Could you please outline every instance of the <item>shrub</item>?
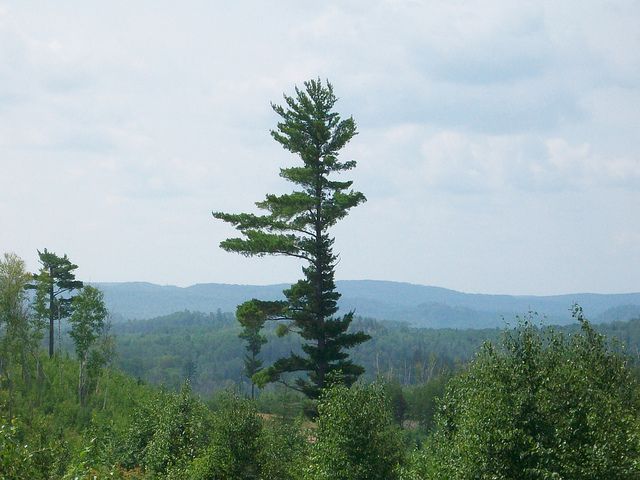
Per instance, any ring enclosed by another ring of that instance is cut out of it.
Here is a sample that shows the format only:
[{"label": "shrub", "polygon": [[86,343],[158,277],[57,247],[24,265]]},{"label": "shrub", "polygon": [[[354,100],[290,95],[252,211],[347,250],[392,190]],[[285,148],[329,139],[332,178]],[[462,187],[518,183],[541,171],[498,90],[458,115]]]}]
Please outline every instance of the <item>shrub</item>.
[{"label": "shrub", "polygon": [[213,479],[218,480],[250,480],[259,478],[260,464],[259,459],[260,439],[262,428],[262,423],[256,411],[254,403],[246,399],[242,399],[229,393],[227,397],[222,403],[221,408],[214,415],[210,444],[199,457],[194,460],[189,467],[185,478],[197,480]]},{"label": "shrub", "polygon": [[548,329],[542,331],[533,326],[530,317],[505,336],[502,346],[485,345],[468,369],[450,383],[438,414],[436,432],[429,442],[416,470],[422,478],[447,479],[455,478],[530,479],[621,479],[640,478],[640,444],[638,387],[627,367],[625,358],[608,345],[583,317],[581,309],[576,307],[573,314],[581,325],[580,331],[568,337]]},{"label": "shrub", "polygon": [[305,473],[307,479],[319,480],[323,479],[340,480],[392,480],[397,478],[403,455],[403,448],[400,432],[394,422],[384,388],[381,384],[363,385],[357,384],[350,388],[343,385],[333,386],[324,392],[318,405],[318,412],[316,438],[311,448],[310,464]]}]

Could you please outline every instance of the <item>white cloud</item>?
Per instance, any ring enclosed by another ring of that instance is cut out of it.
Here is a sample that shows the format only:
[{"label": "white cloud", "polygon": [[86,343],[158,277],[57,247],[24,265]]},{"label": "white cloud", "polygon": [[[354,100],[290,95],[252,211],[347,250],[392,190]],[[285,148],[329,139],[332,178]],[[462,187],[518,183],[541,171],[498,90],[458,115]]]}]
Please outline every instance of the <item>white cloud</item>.
[{"label": "white cloud", "polygon": [[621,188],[640,191],[640,158],[629,151],[629,156],[606,156],[601,152],[596,152],[590,143],[573,144],[564,138],[529,135],[498,135],[472,134],[454,130],[440,130],[413,124],[408,124],[389,128],[366,138],[367,147],[361,147],[356,152],[357,156],[365,157],[367,163],[372,156],[375,163],[364,172],[373,175],[382,168],[388,167],[387,181],[395,186],[395,190],[429,188],[452,193],[471,193],[494,192],[503,190],[549,192],[553,191]]},{"label": "white cloud", "polygon": [[[276,4],[192,1],[181,5],[151,2],[65,3],[0,3],[0,137],[2,172],[0,179],[0,247],[20,252],[33,264],[36,247],[66,250],[96,280],[144,279],[165,282],[227,281],[264,283],[291,280],[299,266],[239,259],[219,251],[215,244],[231,231],[209,219],[209,210],[246,211],[267,192],[286,190],[277,168],[293,160],[267,134],[277,121],[268,104],[306,79],[317,76],[331,79],[340,98],[339,111],[354,115],[361,131],[344,154],[360,162],[352,177],[370,200],[338,228],[342,278],[367,276],[434,283],[485,291],[509,290],[531,293],[545,289],[544,268],[552,268],[558,279],[554,292],[586,287],[570,277],[578,261],[588,259],[604,281],[624,289],[638,280],[623,257],[636,258],[632,245],[612,235],[576,237],[584,218],[613,232],[638,232],[634,205],[639,204],[640,98],[640,11],[638,2],[503,2],[333,1],[312,5],[292,1]],[[528,255],[537,259],[534,282],[508,268]],[[518,241],[526,217],[539,222],[537,241]],[[369,260],[395,241],[403,245],[376,263]],[[572,245],[562,237],[579,243],[565,264],[555,248],[567,253]],[[598,259],[594,253],[610,246],[613,257]],[[511,287],[497,276],[516,278]],[[477,259],[465,259],[462,252],[473,252]],[[556,241],[546,243],[545,232]]]}]

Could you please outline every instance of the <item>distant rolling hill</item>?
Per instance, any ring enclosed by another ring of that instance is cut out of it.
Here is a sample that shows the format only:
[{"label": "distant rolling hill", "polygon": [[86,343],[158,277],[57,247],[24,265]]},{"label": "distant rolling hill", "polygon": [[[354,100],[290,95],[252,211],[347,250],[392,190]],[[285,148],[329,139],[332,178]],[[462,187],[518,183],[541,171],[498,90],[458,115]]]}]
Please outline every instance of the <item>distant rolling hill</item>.
[{"label": "distant rolling hill", "polygon": [[[416,326],[436,328],[487,328],[504,326],[505,322],[514,324],[515,316],[535,310],[549,324],[566,324],[571,322],[569,310],[574,301],[582,306],[588,318],[597,323],[640,317],[640,293],[616,294],[599,294],[583,293],[552,296],[523,296],[471,294],[436,287],[386,281],[362,280],[337,281],[337,287],[342,295],[339,305],[342,311],[355,310],[357,315],[386,320],[406,321]],[[237,304],[252,298],[267,299],[280,299],[287,284],[261,286],[220,284],[198,284],[188,287],[164,286],[140,282],[120,283],[95,283],[104,292],[107,305],[112,312],[125,319],[145,319],[185,310],[208,312],[234,312]]]}]

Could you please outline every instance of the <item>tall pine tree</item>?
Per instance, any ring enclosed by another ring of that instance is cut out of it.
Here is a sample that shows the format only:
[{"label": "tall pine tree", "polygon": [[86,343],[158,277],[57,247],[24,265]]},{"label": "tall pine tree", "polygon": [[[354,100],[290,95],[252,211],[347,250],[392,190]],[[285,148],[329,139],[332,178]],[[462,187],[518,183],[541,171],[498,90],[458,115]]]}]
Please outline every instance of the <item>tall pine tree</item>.
[{"label": "tall pine tree", "polygon": [[[269,319],[282,321],[280,332],[295,332],[303,338],[302,354],[294,354],[280,359],[253,377],[260,384],[279,381],[315,399],[325,386],[327,375],[333,372],[332,378],[339,378],[347,385],[352,384],[365,369],[350,360],[346,350],[369,339],[363,332],[347,332],[354,312],[336,317],[338,294],[333,277],[338,256],[333,252],[334,239],[328,230],[348,214],[349,210],[367,200],[363,194],[351,189],[352,181],[338,181],[333,176],[354,168],[357,164],[353,160],[342,162],[338,159],[340,150],[357,134],[353,118],[343,120],[333,109],[337,100],[331,84],[318,80],[305,81],[303,90],[296,87],[294,96],[284,95],[285,106],[272,104],[273,109],[281,118],[276,129],[271,131],[272,137],[286,149],[300,158],[301,165],[280,169],[280,176],[297,186],[292,193],[280,195],[268,194],[264,201],[255,204],[266,213],[259,215],[249,213],[233,214],[214,212],[213,217],[232,224],[243,236],[239,238],[230,238],[221,242],[221,248],[247,256],[282,255],[304,260],[304,277],[284,292],[286,302],[255,302],[256,308],[262,309]],[[303,371],[307,376],[299,376],[292,385],[283,374]]]},{"label": "tall pine tree", "polygon": [[43,252],[38,251],[39,259],[41,266],[40,271],[34,275],[34,283],[27,287],[36,290],[35,306],[38,317],[49,321],[49,356],[52,357],[54,353],[54,323],[57,318],[58,322],[63,318],[67,318],[72,312],[72,292],[83,288],[83,282],[75,279],[75,271],[79,267],[70,261],[66,254],[62,257],[50,252],[45,248]]}]

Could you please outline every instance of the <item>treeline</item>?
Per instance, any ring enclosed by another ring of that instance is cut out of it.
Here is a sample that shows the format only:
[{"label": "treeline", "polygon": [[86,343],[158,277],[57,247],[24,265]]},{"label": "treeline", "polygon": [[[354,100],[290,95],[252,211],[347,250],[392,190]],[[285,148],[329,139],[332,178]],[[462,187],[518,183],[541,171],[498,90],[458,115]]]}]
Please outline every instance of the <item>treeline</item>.
[{"label": "treeline", "polygon": [[[207,395],[217,390],[248,381],[243,375],[243,344],[239,336],[240,328],[232,313],[207,313],[184,311],[153,319],[122,322],[112,326],[112,332],[117,338],[116,364],[128,373],[143,380],[173,388],[179,388],[185,378],[189,378],[195,391]],[[484,341],[498,338],[498,329],[476,330],[416,329],[399,322],[386,322],[355,317],[350,328],[370,334],[371,340],[351,350],[351,359],[365,367],[365,378],[371,380],[381,377],[408,385],[421,383],[444,371],[452,371],[468,361]],[[264,333],[268,339],[259,356],[268,364],[284,355],[301,350],[297,336],[277,337],[276,322],[266,325]]]},{"label": "treeline", "polygon": [[[243,342],[238,336],[240,328],[232,313],[207,313],[183,311],[158,318],[125,322],[113,325],[112,330],[117,337],[116,364],[126,372],[145,381],[177,389],[188,377],[194,390],[208,396],[215,391],[244,383],[248,389],[248,380],[243,377]],[[355,362],[365,367],[365,378],[370,381],[380,377],[405,386],[420,385],[444,373],[456,371],[471,359],[485,341],[498,341],[501,334],[500,329],[468,330],[414,328],[400,322],[390,322],[356,317],[352,323],[352,329],[363,331],[373,338],[350,351]],[[608,337],[619,339],[632,359],[636,359],[640,350],[640,319],[596,325],[597,330]],[[300,346],[295,336],[277,337],[275,324],[266,326],[267,343],[262,347],[261,356],[267,365],[291,351],[297,352]],[[579,324],[555,328],[565,332],[575,331]]]}]

